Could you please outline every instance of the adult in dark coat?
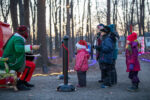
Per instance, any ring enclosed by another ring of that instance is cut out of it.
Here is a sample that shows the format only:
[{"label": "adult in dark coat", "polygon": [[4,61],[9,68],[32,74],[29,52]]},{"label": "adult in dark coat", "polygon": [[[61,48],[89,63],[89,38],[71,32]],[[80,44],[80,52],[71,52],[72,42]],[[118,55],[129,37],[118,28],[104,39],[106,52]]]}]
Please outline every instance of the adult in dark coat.
[{"label": "adult in dark coat", "polygon": [[95,48],[99,51],[100,55],[99,56],[99,60],[98,60],[100,64],[103,75],[104,73],[103,84],[100,86],[103,88],[105,88],[111,86],[111,69],[113,62],[113,53],[115,48],[115,44],[110,36],[110,28],[108,26],[104,26],[104,28],[100,30],[101,32],[102,38],[102,42],[100,46],[95,46]]}]

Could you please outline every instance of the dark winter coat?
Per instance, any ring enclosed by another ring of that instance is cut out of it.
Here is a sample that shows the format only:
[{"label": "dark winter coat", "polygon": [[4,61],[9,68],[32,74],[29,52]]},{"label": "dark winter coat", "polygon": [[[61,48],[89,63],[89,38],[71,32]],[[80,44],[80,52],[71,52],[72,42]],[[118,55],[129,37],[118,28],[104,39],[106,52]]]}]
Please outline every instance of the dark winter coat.
[{"label": "dark winter coat", "polygon": [[108,35],[104,35],[102,38],[102,42],[100,46],[96,46],[96,48],[99,52],[100,56],[99,54],[99,61],[100,63],[113,64],[113,57],[114,59],[113,55],[115,47],[115,42],[111,39],[109,35],[107,34]]}]

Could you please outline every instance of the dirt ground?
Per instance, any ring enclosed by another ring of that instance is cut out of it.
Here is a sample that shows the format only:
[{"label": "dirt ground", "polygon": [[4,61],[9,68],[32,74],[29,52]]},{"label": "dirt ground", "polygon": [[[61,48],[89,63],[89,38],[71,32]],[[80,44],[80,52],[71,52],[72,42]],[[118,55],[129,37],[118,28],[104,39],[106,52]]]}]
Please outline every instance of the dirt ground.
[{"label": "dirt ground", "polygon": [[[119,55],[116,64],[117,73],[118,77],[118,81],[117,85],[115,85],[109,88],[103,89],[100,87],[100,83],[98,83],[98,81],[100,78],[100,72],[99,68],[98,63],[97,63],[92,66],[90,66],[88,71],[87,72],[87,87],[83,88],[80,88],[76,87],[76,86],[78,82],[76,74],[76,72],[73,72],[69,73],[69,78],[70,76],[69,83],[70,83],[74,85],[76,89],[76,91],[72,92],[60,92],[56,91],[56,89],[59,85],[59,84],[63,83],[63,80],[59,80],[57,79],[57,75],[43,76],[36,76],[32,78],[31,83],[35,84],[35,87],[31,89],[33,90],[27,91],[22,91],[14,92],[13,89],[0,89],[0,100],[150,100],[150,77],[149,79],[150,73],[150,63],[148,62],[140,61],[141,67],[142,70],[139,73],[140,82],[139,87],[139,91],[132,93],[133,92],[128,92],[126,88],[130,86],[131,86],[131,82],[128,77],[128,73],[126,71],[125,56],[123,55]],[[57,66],[57,68],[56,67],[52,68],[57,71],[56,69],[62,70],[60,66]],[[89,61],[90,64],[93,61]]]}]

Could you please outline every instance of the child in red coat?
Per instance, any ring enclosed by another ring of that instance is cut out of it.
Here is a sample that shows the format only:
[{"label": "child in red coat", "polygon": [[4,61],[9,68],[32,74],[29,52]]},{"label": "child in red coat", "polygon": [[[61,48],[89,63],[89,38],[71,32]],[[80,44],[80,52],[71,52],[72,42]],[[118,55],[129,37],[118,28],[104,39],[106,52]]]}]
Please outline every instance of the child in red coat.
[{"label": "child in red coat", "polygon": [[77,72],[78,79],[78,83],[77,87],[85,87],[86,85],[86,72],[88,69],[88,64],[89,54],[87,50],[87,45],[86,41],[82,40],[81,40],[76,44],[77,50],[77,54],[75,60],[76,58],[75,67],[74,68]]},{"label": "child in red coat", "polygon": [[127,72],[129,72],[129,78],[130,78],[132,82],[132,86],[127,89],[130,91],[136,91],[138,88],[139,82],[140,82],[138,77],[138,73],[140,70],[140,64],[138,58],[138,50],[139,44],[137,40],[137,35],[134,31],[132,34],[127,37],[127,41],[126,54],[126,58]]}]

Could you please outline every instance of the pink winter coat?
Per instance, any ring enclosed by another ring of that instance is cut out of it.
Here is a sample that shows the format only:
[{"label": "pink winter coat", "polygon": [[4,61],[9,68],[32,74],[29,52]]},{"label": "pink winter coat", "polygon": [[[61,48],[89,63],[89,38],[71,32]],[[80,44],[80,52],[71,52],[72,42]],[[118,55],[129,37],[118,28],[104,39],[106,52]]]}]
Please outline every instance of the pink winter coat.
[{"label": "pink winter coat", "polygon": [[76,59],[75,65],[74,68],[76,71],[87,71],[88,69],[88,64],[89,54],[85,49],[81,49],[77,51],[77,54],[75,59]]},{"label": "pink winter coat", "polygon": [[134,68],[133,71],[140,71],[140,64],[138,58],[138,42],[132,42],[129,44],[131,47],[132,51],[131,55],[128,49],[126,49],[126,60],[127,70],[125,71],[130,72],[129,66],[130,64],[134,64]]}]

